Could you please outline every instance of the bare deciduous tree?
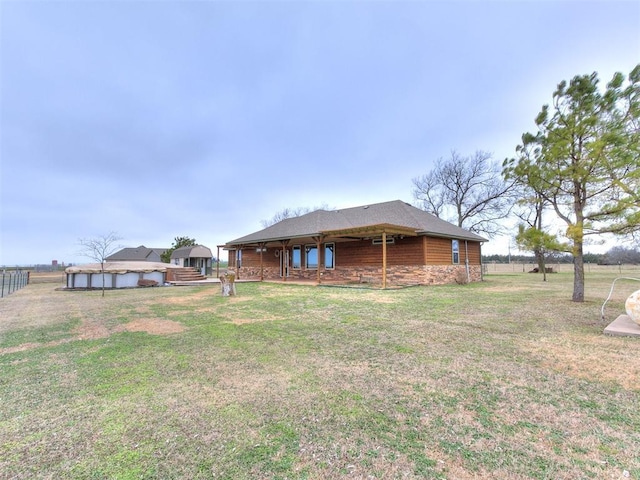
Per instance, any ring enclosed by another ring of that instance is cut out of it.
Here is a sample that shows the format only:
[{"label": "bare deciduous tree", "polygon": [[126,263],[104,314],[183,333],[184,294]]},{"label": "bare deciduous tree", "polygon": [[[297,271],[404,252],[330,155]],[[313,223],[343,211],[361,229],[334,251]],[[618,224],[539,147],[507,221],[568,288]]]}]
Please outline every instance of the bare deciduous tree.
[{"label": "bare deciduous tree", "polygon": [[491,160],[491,154],[477,150],[473,156],[462,156],[453,150],[449,159],[438,159],[434,167],[429,173],[413,179],[414,190],[413,194],[422,209],[470,231],[491,237],[502,232],[504,227],[498,222],[508,216],[514,203],[511,193],[515,182],[504,180],[501,173],[501,166]]},{"label": "bare deciduous tree", "polygon": [[78,242],[81,248],[79,254],[95,261],[101,265],[102,281],[102,295],[104,298],[105,286],[105,278],[104,265],[106,258],[122,248],[122,246],[116,243],[122,239],[114,232],[110,232],[109,234],[103,235],[93,238],[87,238],[79,239]]},{"label": "bare deciduous tree", "polygon": [[[516,178],[516,184],[515,189],[518,200],[515,203],[516,207],[514,213],[523,223],[525,229],[531,232],[527,234],[532,235],[531,231],[538,231],[544,237],[541,233],[546,233],[543,218],[545,211],[549,205],[542,193],[534,188],[528,183],[526,178]],[[545,254],[540,242],[530,242],[529,249],[533,251],[540,272],[544,271]],[[539,148],[528,146],[522,147],[521,145],[517,150],[520,155],[531,159],[539,155]],[[510,178],[508,169],[503,169],[503,175],[506,179]],[[508,167],[510,163],[510,159],[506,159],[503,163],[503,167]],[[518,235],[522,235],[522,229],[519,228]]]},{"label": "bare deciduous tree", "polygon": [[298,217],[314,211],[321,210],[334,210],[325,204],[321,204],[323,205],[311,208],[307,207],[287,208],[277,212],[271,219],[261,221],[261,225],[266,228],[288,218]]},{"label": "bare deciduous tree", "polygon": [[636,265],[640,264],[640,249],[636,248],[630,248],[618,245],[609,249],[603,256],[601,262],[604,264],[612,265],[629,264]]}]

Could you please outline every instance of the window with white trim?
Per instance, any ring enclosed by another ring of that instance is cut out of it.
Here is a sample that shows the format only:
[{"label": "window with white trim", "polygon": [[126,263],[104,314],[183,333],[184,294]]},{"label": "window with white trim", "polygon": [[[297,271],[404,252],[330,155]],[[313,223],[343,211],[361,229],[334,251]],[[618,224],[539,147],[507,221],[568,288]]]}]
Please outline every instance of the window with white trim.
[{"label": "window with white trim", "polygon": [[292,268],[295,269],[300,269],[302,265],[301,250],[301,246],[299,245],[294,245],[292,248]]},{"label": "window with white trim", "polygon": [[452,263],[455,264],[459,264],[459,240],[453,238],[452,243]]},{"label": "window with white trim", "polygon": [[334,269],[334,262],[335,244],[333,243],[327,243],[326,245],[325,243],[325,248],[324,263],[325,269]]},{"label": "window with white trim", "polygon": [[316,245],[305,245],[305,265],[306,269],[318,269],[318,250]]}]

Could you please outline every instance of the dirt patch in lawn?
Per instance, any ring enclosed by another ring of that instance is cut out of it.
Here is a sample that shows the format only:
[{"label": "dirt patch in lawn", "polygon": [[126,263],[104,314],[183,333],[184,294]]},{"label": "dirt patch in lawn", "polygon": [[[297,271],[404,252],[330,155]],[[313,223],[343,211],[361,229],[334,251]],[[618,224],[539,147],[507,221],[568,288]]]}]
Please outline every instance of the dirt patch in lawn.
[{"label": "dirt patch in lawn", "polygon": [[105,338],[114,333],[125,332],[145,332],[152,335],[165,335],[184,332],[185,328],[182,324],[169,320],[154,318],[143,318],[135,320],[109,328],[100,321],[85,321],[74,331],[75,335],[75,340],[83,340]]},{"label": "dirt patch in lawn", "polygon": [[158,319],[140,319],[120,325],[113,330],[116,332],[122,331],[135,332],[145,332],[154,335],[168,335],[185,331],[185,327],[181,324],[170,320]]},{"label": "dirt patch in lawn", "polygon": [[233,323],[235,325],[240,325],[249,324],[273,320],[273,318],[264,318],[264,317],[259,319],[253,318],[236,318],[228,321],[229,323]]},{"label": "dirt patch in lawn", "polygon": [[73,337],[42,343],[36,343],[32,342],[26,343],[12,347],[0,348],[0,354],[5,354],[28,350],[43,347],[56,346],[65,343],[81,340],[93,340],[102,338],[106,338],[115,333],[124,332],[144,332],[153,335],[166,335],[180,333],[187,329],[181,324],[170,320],[152,318],[146,319],[139,319],[110,328],[105,325],[100,321],[85,321],[77,328],[73,332]]},{"label": "dirt patch in lawn", "polygon": [[200,291],[181,296],[173,296],[156,300],[158,303],[170,305],[195,305],[201,303],[201,299],[215,296],[219,296],[219,289],[215,288],[207,288]]}]

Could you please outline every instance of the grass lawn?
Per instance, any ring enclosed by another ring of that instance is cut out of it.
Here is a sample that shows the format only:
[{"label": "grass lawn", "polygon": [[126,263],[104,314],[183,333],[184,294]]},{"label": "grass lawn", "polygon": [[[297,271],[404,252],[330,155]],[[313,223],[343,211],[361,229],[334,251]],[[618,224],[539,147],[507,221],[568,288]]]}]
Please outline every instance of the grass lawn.
[{"label": "grass lawn", "polygon": [[[585,303],[571,303],[572,274],[551,274],[546,284],[540,276],[513,272],[487,275],[485,282],[465,285],[418,287],[389,291],[260,283],[238,284],[238,297],[221,297],[216,287],[166,287],[102,292],[64,292],[47,283],[33,284],[0,300],[0,478],[184,479],[415,479],[603,479],[640,478],[640,338],[604,337],[603,328],[624,311],[624,299],[640,286],[639,282],[619,282],[606,310],[607,322],[600,321],[600,308],[618,272],[588,272]],[[639,268],[622,275],[640,277]]]}]

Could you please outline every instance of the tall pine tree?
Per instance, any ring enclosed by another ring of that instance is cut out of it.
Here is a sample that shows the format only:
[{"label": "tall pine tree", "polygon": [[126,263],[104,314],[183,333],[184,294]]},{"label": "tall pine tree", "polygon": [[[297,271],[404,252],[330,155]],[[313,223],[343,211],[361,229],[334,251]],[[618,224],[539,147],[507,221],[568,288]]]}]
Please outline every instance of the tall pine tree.
[{"label": "tall pine tree", "polygon": [[583,246],[586,237],[605,233],[628,234],[640,231],[640,64],[626,77],[618,72],[601,92],[597,74],[576,76],[569,83],[562,81],[554,92],[552,106],[544,105],[536,119],[537,133],[524,133],[518,149],[519,157],[506,162],[504,172],[509,178],[516,178],[542,196],[566,225],[566,236],[569,242],[574,260],[574,276],[573,301],[580,302],[584,301],[584,267]]}]

